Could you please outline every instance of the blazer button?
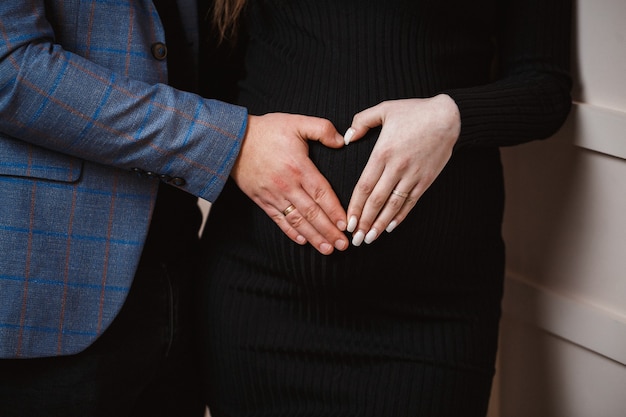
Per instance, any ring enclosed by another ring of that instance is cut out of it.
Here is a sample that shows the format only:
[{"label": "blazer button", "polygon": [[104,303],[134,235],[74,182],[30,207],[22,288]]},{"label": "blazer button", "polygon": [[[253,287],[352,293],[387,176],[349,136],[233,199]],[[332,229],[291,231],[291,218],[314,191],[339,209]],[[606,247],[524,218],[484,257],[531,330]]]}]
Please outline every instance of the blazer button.
[{"label": "blazer button", "polygon": [[178,177],[173,177],[169,182],[176,186],[183,187],[186,183],[185,179]]},{"label": "blazer button", "polygon": [[172,178],[172,177],[166,174],[160,174],[159,177],[160,180],[166,182],[171,182]]},{"label": "blazer button", "polygon": [[158,60],[164,60],[167,56],[167,48],[165,44],[161,42],[156,42],[158,43],[154,43],[151,47],[151,51],[154,58]]}]

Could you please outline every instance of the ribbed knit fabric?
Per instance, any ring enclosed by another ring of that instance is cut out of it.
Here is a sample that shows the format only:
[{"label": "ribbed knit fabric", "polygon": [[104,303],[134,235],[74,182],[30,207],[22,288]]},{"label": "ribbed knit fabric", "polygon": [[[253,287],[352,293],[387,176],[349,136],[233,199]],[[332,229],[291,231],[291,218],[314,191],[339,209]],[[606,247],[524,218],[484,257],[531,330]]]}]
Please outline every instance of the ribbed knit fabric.
[{"label": "ribbed knit fabric", "polygon": [[[260,209],[230,183],[213,207],[207,227],[206,286],[202,289],[208,400],[214,417],[361,416],[484,417],[494,369],[505,251],[500,234],[503,206],[503,183],[498,147],[549,136],[563,121],[570,106],[568,75],[569,3],[564,0],[477,1],[449,0],[252,0],[247,10],[249,38],[245,58],[246,76],[240,83],[239,103],[257,114],[275,111],[309,114],[329,118],[342,133],[356,112],[387,99],[431,96],[444,91],[455,99],[461,111],[462,133],[451,161],[404,222],[392,234],[384,234],[374,243],[323,256],[310,247],[292,243]],[[367,137],[340,150],[330,150],[311,142],[311,157],[327,177],[345,206],[379,133],[373,130]],[[497,80],[492,79],[494,55],[500,63]]]}]

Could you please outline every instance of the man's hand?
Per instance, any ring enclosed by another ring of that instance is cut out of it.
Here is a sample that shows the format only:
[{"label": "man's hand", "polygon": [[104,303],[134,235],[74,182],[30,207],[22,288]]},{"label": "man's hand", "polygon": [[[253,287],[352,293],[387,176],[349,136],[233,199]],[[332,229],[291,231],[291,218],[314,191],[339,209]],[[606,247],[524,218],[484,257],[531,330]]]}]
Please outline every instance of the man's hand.
[{"label": "man's hand", "polygon": [[343,232],[346,228],[346,214],[331,186],[309,158],[307,140],[316,140],[331,148],[339,148],[345,145],[343,138],[328,120],[305,116],[280,113],[273,113],[260,116],[249,116],[248,129],[238,158],[231,172],[231,176],[243,192],[247,195],[271,217],[286,235],[299,244],[311,243],[320,253],[328,255],[335,249],[343,250],[348,247],[348,240]]}]

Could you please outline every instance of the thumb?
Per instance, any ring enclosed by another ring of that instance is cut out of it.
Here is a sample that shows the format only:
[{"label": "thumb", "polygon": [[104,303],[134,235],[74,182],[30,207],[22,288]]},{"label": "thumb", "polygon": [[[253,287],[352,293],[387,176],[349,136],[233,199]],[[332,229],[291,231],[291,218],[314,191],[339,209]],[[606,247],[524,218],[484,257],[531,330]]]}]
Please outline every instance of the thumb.
[{"label": "thumb", "polygon": [[351,126],[349,127],[344,135],[344,144],[346,145],[361,138],[372,128],[382,125],[383,119],[382,103],[379,105],[369,108],[358,113],[354,116]]},{"label": "thumb", "polygon": [[329,120],[315,117],[303,116],[305,118],[300,125],[300,133],[303,139],[317,141],[326,146],[332,148],[339,148],[344,146],[344,141],[342,136],[338,132],[334,126]]}]

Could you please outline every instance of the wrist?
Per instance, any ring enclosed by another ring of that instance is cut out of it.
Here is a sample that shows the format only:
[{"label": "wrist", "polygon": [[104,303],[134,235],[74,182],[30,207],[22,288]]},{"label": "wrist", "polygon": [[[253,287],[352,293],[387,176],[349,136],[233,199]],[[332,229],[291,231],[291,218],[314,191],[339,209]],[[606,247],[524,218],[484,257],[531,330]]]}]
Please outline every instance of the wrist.
[{"label": "wrist", "polygon": [[460,135],[461,127],[461,121],[459,108],[453,98],[447,94],[440,94],[432,98],[438,103],[440,122],[442,127],[446,133],[446,136],[455,144]]}]

